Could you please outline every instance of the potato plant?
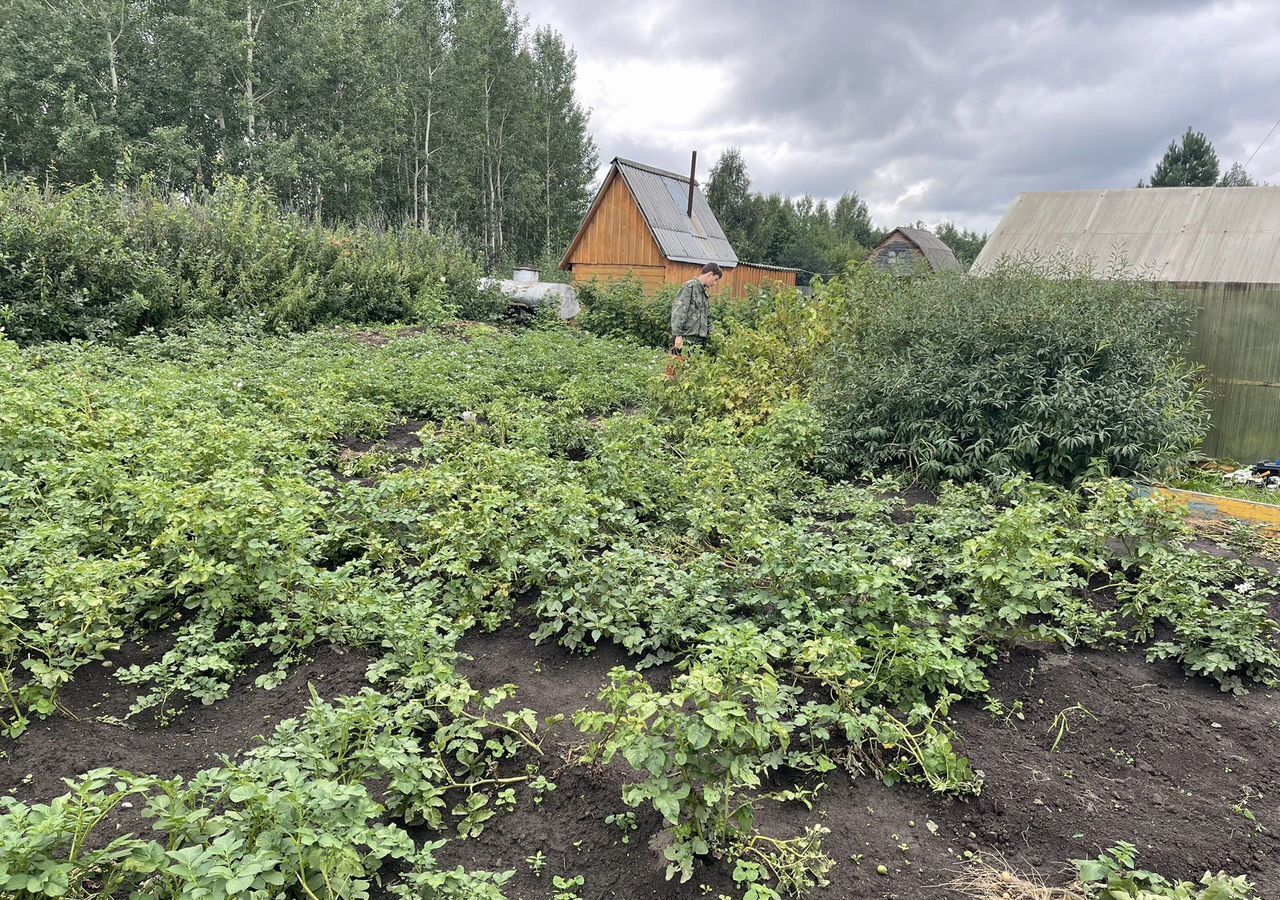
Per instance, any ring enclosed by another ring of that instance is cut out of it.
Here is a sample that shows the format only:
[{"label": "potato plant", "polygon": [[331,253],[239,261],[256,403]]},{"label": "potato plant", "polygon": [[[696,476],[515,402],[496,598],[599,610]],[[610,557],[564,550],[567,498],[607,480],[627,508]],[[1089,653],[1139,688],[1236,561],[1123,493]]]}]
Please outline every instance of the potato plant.
[{"label": "potato plant", "polygon": [[[628,770],[620,815],[650,807],[671,827],[670,876],[687,879],[718,858],[746,896],[760,900],[812,890],[831,874],[818,825],[781,839],[760,826],[774,801],[810,802],[830,779],[864,775],[958,796],[982,790],[946,720],[957,701],[987,694],[987,669],[1019,641],[1136,648],[1236,692],[1274,683],[1280,670],[1276,628],[1263,607],[1276,578],[1250,564],[1196,552],[1177,514],[1156,501],[1131,499],[1123,482],[1093,478],[1070,490],[1020,478],[939,487],[935,502],[904,510],[895,479],[830,482],[814,473],[824,422],[803,385],[827,337],[795,297],[726,327],[722,355],[693,363],[684,382],[662,381],[662,353],[552,325],[513,333],[481,325],[421,331],[320,331],[280,338],[240,325],[134,339],[124,346],[0,344],[0,717],[10,737],[58,710],[60,693],[85,665],[108,659],[130,639],[153,652],[118,676],[137,695],[132,716],[167,721],[189,704],[224,702],[234,678],[259,663],[258,688],[271,688],[321,642],[370,656],[367,691],[312,706],[253,751],[180,782],[112,771],[88,774],[50,804],[8,802],[0,819],[0,890],[34,896],[365,896],[382,877],[394,896],[500,897],[510,874],[450,870],[436,863],[442,837],[473,838],[505,812],[553,790],[541,758],[548,723],[522,708],[512,685],[481,692],[457,674],[459,638],[530,614],[536,637],[584,654],[611,640],[631,654],[591,709],[574,717],[594,760]],[[750,349],[779,353],[777,327],[815,328],[768,392],[739,397],[735,372],[766,380]],[[118,837],[111,817],[124,801],[140,808],[152,835]],[[640,672],[659,662],[677,667],[670,684],[650,683]]]}]

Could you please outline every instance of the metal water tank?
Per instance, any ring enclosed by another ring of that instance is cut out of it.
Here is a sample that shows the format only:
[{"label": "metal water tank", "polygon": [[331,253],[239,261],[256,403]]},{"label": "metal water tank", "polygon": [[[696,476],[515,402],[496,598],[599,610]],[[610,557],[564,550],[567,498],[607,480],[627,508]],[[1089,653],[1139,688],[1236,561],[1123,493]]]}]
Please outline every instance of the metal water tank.
[{"label": "metal water tank", "polygon": [[563,320],[573,319],[582,311],[574,289],[570,284],[540,282],[538,269],[529,268],[516,268],[511,279],[483,278],[480,283],[482,288],[497,287],[515,305],[531,309],[550,304],[556,307],[558,317]]}]

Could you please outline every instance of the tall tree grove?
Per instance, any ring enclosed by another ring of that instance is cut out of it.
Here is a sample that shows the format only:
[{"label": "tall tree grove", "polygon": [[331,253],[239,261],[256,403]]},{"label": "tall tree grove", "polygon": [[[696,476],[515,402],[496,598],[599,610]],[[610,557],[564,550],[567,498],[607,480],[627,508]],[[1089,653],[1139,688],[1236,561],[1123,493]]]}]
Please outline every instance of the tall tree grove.
[{"label": "tall tree grove", "polygon": [[0,62],[0,167],[58,185],[151,177],[164,189],[181,193],[199,192],[224,173],[264,180],[288,209],[329,222],[362,222],[454,230],[471,239],[492,262],[539,259],[563,250],[585,210],[598,157],[574,89],[577,58],[560,35],[549,29],[530,30],[511,0],[1,0],[0,43],[11,49]]}]

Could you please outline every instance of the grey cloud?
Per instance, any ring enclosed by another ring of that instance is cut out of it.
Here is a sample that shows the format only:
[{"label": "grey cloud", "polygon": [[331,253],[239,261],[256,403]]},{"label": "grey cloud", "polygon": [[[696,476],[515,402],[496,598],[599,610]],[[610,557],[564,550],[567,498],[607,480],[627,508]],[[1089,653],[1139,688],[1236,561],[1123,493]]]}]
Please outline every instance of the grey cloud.
[{"label": "grey cloud", "polygon": [[[882,224],[947,218],[989,229],[1019,191],[1129,187],[1148,174],[1168,143],[1191,125],[1215,141],[1224,170],[1280,116],[1280,18],[1265,4],[1151,0],[1049,4],[949,3],[730,2],[718,0],[690,7],[673,3],[603,9],[582,0],[525,0],[521,9],[564,33],[583,59],[701,61],[723,73],[730,87],[718,113],[696,136],[703,149],[741,146],[757,190],[831,198],[853,189],[868,199]],[[620,141],[613,122],[594,122],[603,158],[629,154],[661,164],[683,154],[654,122],[651,137]],[[1256,178],[1280,181],[1280,147],[1270,147],[1250,167]]]}]

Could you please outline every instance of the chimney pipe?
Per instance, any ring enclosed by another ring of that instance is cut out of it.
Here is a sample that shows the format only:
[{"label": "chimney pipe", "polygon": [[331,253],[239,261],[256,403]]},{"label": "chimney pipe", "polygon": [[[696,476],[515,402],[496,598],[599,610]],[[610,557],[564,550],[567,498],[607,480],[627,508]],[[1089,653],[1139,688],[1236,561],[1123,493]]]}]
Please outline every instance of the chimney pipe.
[{"label": "chimney pipe", "polygon": [[688,203],[687,216],[692,219],[695,179],[696,170],[697,150],[692,153],[691,167],[689,181]]}]

